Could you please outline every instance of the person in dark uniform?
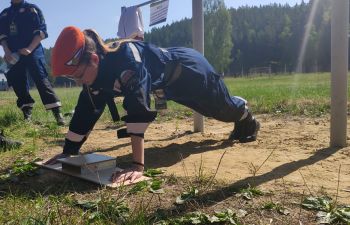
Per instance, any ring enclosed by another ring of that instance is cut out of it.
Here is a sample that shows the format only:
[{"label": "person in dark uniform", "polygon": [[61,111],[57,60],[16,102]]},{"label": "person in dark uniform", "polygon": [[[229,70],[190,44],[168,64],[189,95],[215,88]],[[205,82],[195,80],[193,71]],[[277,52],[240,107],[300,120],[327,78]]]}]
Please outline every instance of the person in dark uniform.
[{"label": "person in dark uniform", "polygon": [[231,97],[221,77],[200,53],[192,49],[180,47],[168,48],[160,48],[142,41],[132,40],[119,40],[118,46],[112,49],[106,45],[94,30],[88,29],[83,32],[74,26],[64,28],[56,42],[52,54],[52,69],[54,77],[64,75],[85,85],[79,97],[75,112],[71,120],[62,153],[55,156],[45,163],[52,164],[59,158],[68,157],[79,153],[80,148],[87,138],[103,111],[110,98],[116,95],[124,96],[123,106],[128,114],[122,118],[126,123],[126,129],[124,134],[130,136],[133,155],[133,167],[127,169],[120,173],[114,173],[112,179],[116,183],[125,179],[133,181],[141,176],[144,168],[144,134],[149,124],[155,119],[157,112],[151,109],[150,102],[151,102],[150,93],[155,90],[162,90],[167,98],[195,110],[205,116],[214,118],[221,121],[236,123],[229,139],[233,141],[236,140],[242,143],[255,141],[260,125],[252,115],[247,106],[247,101],[239,97]]},{"label": "person in dark uniform", "polygon": [[[47,71],[45,67],[46,63],[43,48],[40,41],[48,37],[45,21],[42,12],[36,5],[28,3],[23,0],[11,0],[11,6],[3,10],[0,15],[0,43],[4,50],[4,57],[7,62],[14,64],[6,74],[8,82],[12,87],[17,97],[17,105],[23,112],[25,120],[30,120],[31,118],[34,101],[29,92],[29,83],[27,75],[28,73],[35,83],[46,110],[52,110],[54,116],[59,125],[64,125],[64,121],[60,111],[61,103],[53,90],[49,80]],[[19,58],[17,63],[16,56]]]}]

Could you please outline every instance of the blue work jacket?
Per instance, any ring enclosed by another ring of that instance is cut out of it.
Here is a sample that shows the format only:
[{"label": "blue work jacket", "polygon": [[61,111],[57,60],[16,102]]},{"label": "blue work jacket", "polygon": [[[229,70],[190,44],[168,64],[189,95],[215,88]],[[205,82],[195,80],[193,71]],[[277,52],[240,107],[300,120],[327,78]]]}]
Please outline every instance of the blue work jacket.
[{"label": "blue work jacket", "polygon": [[123,96],[123,107],[127,114],[121,118],[126,122],[126,132],[130,135],[143,136],[149,124],[155,119],[157,112],[151,105],[151,93],[156,90],[162,90],[168,100],[172,100],[195,110],[205,116],[228,122],[234,122],[239,120],[245,111],[245,101],[241,98],[230,97],[227,89],[221,77],[201,54],[193,49],[181,47],[165,48],[160,48],[142,41],[124,42],[117,51],[101,54],[97,78],[91,86],[85,86],[80,94],[76,108],[69,127],[63,152],[67,154],[77,154],[82,144],[83,144],[107,105],[111,108],[108,101],[115,96]]},{"label": "blue work jacket", "polygon": [[22,3],[16,4],[11,3],[11,6],[3,10],[0,14],[0,42],[6,40],[9,48],[12,52],[16,52],[20,49],[28,47],[36,35],[40,35],[43,39],[48,37],[47,30],[44,18],[42,13],[40,9],[34,4],[26,3],[28,2],[24,1]]}]

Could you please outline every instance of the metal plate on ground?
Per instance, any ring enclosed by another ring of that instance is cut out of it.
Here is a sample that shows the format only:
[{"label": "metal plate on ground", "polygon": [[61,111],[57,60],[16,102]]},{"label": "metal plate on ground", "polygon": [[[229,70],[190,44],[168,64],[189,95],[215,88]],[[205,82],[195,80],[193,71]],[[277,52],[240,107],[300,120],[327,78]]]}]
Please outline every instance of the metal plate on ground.
[{"label": "metal plate on ground", "polygon": [[116,168],[116,158],[108,156],[97,154],[84,154],[86,155],[81,155],[70,157],[60,159],[56,160],[61,163],[62,167],[62,171],[66,171],[71,173],[86,174],[92,173],[103,170]]},{"label": "metal plate on ground", "polygon": [[94,154],[87,154],[70,157],[58,159],[59,162],[75,166],[81,166],[89,164],[99,163],[112,160],[116,160],[116,158],[115,157],[105,156],[107,155],[96,154],[92,153]]},{"label": "metal plate on ground", "polygon": [[113,183],[110,179],[112,175],[115,171],[121,171],[123,170],[115,165],[115,158],[107,156],[95,154],[87,154],[85,155],[81,155],[58,160],[59,162],[55,164],[51,165],[46,165],[41,162],[37,162],[36,164],[44,168],[56,171],[65,174],[92,182],[100,185],[115,188],[124,185],[129,185],[137,183],[145,180],[149,180],[150,178],[144,176],[136,180],[132,183],[129,181],[118,183]]}]

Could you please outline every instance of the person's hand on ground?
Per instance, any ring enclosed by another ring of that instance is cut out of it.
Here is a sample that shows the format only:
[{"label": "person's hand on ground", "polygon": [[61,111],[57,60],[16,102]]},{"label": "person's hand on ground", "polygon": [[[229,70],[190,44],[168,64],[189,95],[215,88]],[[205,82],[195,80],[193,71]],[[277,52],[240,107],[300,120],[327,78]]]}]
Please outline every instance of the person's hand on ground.
[{"label": "person's hand on ground", "polygon": [[142,177],[143,175],[143,170],[141,171],[136,170],[138,169],[133,168],[129,168],[122,171],[117,171],[112,174],[111,181],[114,183],[123,183],[127,181],[131,181],[129,182],[132,183],[136,180]]},{"label": "person's hand on ground", "polygon": [[53,157],[45,162],[44,165],[52,165],[58,163],[58,161],[56,160],[69,157],[71,156],[68,154],[61,153],[59,154],[58,154]]}]

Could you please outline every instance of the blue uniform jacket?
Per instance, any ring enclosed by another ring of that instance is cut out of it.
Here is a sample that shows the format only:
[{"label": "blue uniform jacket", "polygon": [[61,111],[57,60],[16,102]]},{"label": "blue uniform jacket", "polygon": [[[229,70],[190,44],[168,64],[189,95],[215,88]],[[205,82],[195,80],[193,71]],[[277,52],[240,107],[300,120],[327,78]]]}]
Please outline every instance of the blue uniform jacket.
[{"label": "blue uniform jacket", "polygon": [[[141,41],[123,43],[117,51],[100,56],[100,63],[97,78],[90,87],[84,87],[79,97],[75,112],[71,121],[64,148],[64,153],[71,154],[77,154],[81,146],[104,110],[107,101],[114,96],[119,95],[124,96],[123,106],[128,114],[122,118],[126,123],[128,134],[143,135],[149,124],[155,119],[157,112],[150,107],[151,100],[150,95],[153,90],[163,89],[167,98],[187,106],[208,117],[213,117],[222,121],[237,121],[242,115],[245,109],[245,102],[241,99],[231,98],[220,76],[200,53],[192,49],[180,47],[163,49]],[[237,110],[236,114],[233,110]]]},{"label": "blue uniform jacket", "polygon": [[3,10],[0,15],[0,42],[3,40],[7,40],[8,46],[12,52],[16,52],[20,49],[28,47],[31,42],[36,35],[40,35],[43,39],[48,37],[47,30],[44,18],[42,13],[40,9],[34,4],[26,3],[28,2],[24,1],[19,4],[11,4],[11,6]]}]

